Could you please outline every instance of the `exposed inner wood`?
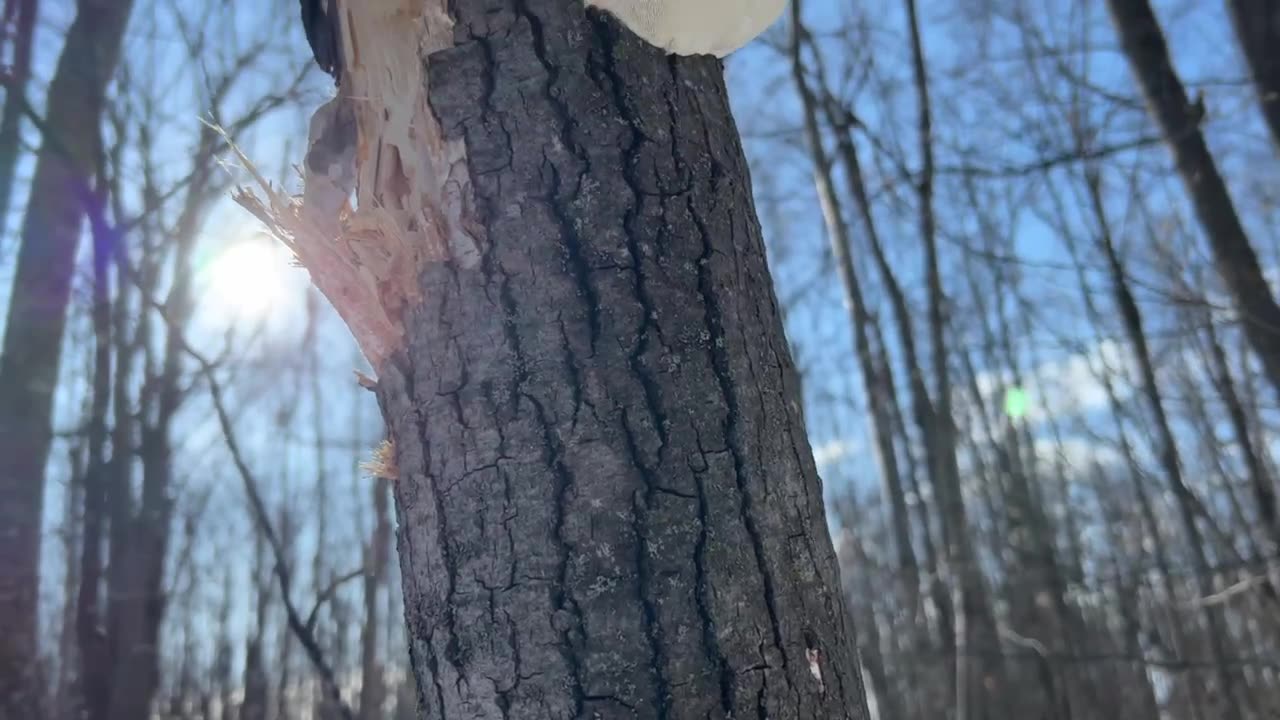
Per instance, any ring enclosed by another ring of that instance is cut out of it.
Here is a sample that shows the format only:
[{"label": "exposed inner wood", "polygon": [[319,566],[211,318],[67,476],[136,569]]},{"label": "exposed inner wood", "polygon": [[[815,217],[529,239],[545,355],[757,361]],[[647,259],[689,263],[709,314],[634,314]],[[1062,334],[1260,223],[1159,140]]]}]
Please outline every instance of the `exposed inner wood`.
[{"label": "exposed inner wood", "polygon": [[[453,25],[440,0],[342,0],[338,3],[344,66],[338,97],[318,110],[313,120],[303,199],[285,197],[255,172],[255,179],[268,196],[266,202],[243,190],[237,197],[291,249],[344,321],[376,370],[405,342],[402,317],[406,309],[420,301],[419,275],[431,263],[452,262],[463,268],[474,268],[480,259],[483,228],[468,218],[473,201],[463,141],[447,138],[427,103],[426,55],[453,46]],[[353,179],[355,203],[349,203]]]}]

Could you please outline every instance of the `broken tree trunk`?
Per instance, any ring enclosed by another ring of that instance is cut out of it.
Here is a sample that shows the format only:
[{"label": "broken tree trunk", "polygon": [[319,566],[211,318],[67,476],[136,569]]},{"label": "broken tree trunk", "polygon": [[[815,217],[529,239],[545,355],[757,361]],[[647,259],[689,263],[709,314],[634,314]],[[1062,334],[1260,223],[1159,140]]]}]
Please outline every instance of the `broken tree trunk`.
[{"label": "broken tree trunk", "polygon": [[[240,196],[290,244],[349,325],[379,374],[376,391],[395,451],[382,465],[394,481],[406,619],[421,705],[428,718],[808,718],[866,720],[855,642],[844,607],[822,494],[802,420],[797,381],[773,293],[744,160],[717,59],[669,57],[580,0],[380,0],[342,3],[344,66],[340,97],[317,117],[308,164],[308,209],[271,192],[270,207]],[[355,171],[342,158],[347,112],[356,118]],[[343,209],[344,178],[355,175],[357,207]]]}]

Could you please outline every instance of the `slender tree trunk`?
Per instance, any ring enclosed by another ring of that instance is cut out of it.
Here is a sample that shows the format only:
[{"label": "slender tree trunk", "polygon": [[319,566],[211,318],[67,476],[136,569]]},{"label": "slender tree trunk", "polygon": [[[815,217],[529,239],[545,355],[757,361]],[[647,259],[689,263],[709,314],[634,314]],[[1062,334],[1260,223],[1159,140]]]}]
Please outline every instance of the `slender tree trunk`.
[{"label": "slender tree trunk", "polygon": [[818,122],[817,100],[809,86],[801,51],[805,31],[801,21],[802,0],[791,0],[791,65],[793,79],[801,96],[805,133],[814,167],[815,185],[850,318],[864,395],[868,406],[869,421],[875,441],[876,459],[883,486],[883,498],[888,504],[900,583],[908,613],[914,618],[919,599],[919,571],[911,539],[910,523],[885,396],[884,380],[878,376],[878,368],[871,354],[868,332],[870,318],[853,258],[853,245],[835,192],[832,161],[823,143]]},{"label": "slender tree trunk", "polygon": [[[1150,543],[1144,542],[1139,546],[1144,551],[1148,551],[1154,560],[1161,587],[1165,593],[1167,603],[1172,607],[1178,603],[1178,595],[1173,579],[1168,548],[1161,538],[1162,534],[1155,510],[1145,488],[1145,480],[1125,427],[1123,407],[1112,381],[1112,376],[1104,372],[1097,376],[1104,388],[1111,417],[1137,505],[1138,516],[1145,527],[1144,540],[1150,537]],[[1082,299],[1089,321],[1093,327],[1105,327],[1086,278],[1078,249],[1070,235],[1066,235],[1074,264]],[[1184,690],[1190,717],[1194,720],[1201,720],[1204,707],[1202,684],[1181,674],[1173,691]],[[1188,647],[1187,628],[1175,621],[1170,629],[1176,652],[1181,655]],[[1150,688],[1150,677],[1143,672],[1146,687],[1154,696],[1154,689]],[[1106,511],[1109,503],[1103,502],[1100,506]],[[1133,623],[1137,624],[1135,609]],[[1145,559],[1145,553],[1139,557]]]},{"label": "slender tree trunk", "polygon": [[[342,268],[310,268],[375,364],[377,394],[394,448],[396,516],[411,658],[425,717],[809,718],[866,720],[854,634],[845,609],[822,494],[802,418],[796,373],[785,341],[720,63],[711,57],[669,58],[581,0],[430,0],[406,16],[399,2],[345,3],[350,47],[380,46],[386,67],[348,66],[343,90],[365,99],[354,106],[362,142],[357,218],[407,223],[395,237],[372,236],[419,264],[406,279],[384,265],[381,289],[362,306],[338,291]],[[425,207],[437,223],[419,225]],[[405,251],[392,240],[423,243]],[[426,55],[423,77],[411,65]]]},{"label": "slender tree trunk", "polygon": [[76,625],[80,660],[77,705],[77,716],[82,713],[91,720],[99,720],[105,717],[109,687],[109,663],[106,653],[105,635],[100,611],[104,529],[108,511],[108,475],[111,471],[107,458],[108,420],[112,389],[112,325],[113,305],[111,299],[110,277],[112,237],[101,223],[92,223],[91,234],[93,245],[93,292],[94,366],[92,378],[92,395],[88,433],[88,464],[85,479],[83,526],[84,539],[79,562],[82,581],[77,598]]},{"label": "slender tree trunk", "polygon": [[[1105,519],[1109,544],[1109,560],[1115,579],[1115,603],[1119,615],[1120,637],[1117,644],[1134,661],[1125,678],[1131,682],[1124,683],[1117,696],[1125,700],[1124,710],[1116,714],[1124,717],[1132,717],[1138,720],[1160,720],[1160,706],[1144,660],[1145,656],[1141,638],[1143,632],[1138,610],[1139,587],[1122,569],[1119,556],[1126,543],[1121,529],[1127,525],[1122,514],[1114,507],[1119,503],[1101,503],[1100,507]],[[1100,467],[1096,465],[1090,470],[1098,487],[1106,487]]]},{"label": "slender tree trunk", "polygon": [[1147,0],[1106,0],[1132,70],[1145,97],[1151,114],[1158,124],[1174,156],[1177,167],[1214,256],[1215,263],[1227,289],[1234,297],[1245,334],[1261,362],[1274,391],[1280,394],[1280,309],[1263,274],[1256,252],[1249,240],[1199,126],[1203,116],[1203,108],[1192,104],[1174,67],[1159,23]]},{"label": "slender tree trunk", "polygon": [[[1105,256],[1115,302],[1140,375],[1140,393],[1146,402],[1154,425],[1156,453],[1178,511],[1178,516],[1193,560],[1198,597],[1207,597],[1213,593],[1204,541],[1196,521],[1198,502],[1184,480],[1176,441],[1169,422],[1147,341],[1141,312],[1129,288],[1126,273],[1112,238],[1102,198],[1100,179],[1095,171],[1086,171],[1086,184],[1093,213],[1098,224],[1101,249]],[[1225,619],[1219,607],[1202,607],[1201,613],[1205,623],[1211,657],[1214,661],[1222,707],[1220,717],[1233,720],[1243,717],[1235,690],[1238,680],[1236,672],[1228,667],[1227,630]]]},{"label": "slender tree trunk", "polygon": [[77,693],[78,661],[76,636],[78,606],[77,601],[80,578],[79,554],[83,539],[81,514],[86,475],[84,455],[78,446],[71,451],[72,476],[67,492],[62,534],[65,564],[62,586],[62,606],[57,647],[58,671],[56,683],[50,688],[54,694],[48,713],[50,718],[58,720],[70,720],[81,715],[76,700]]},{"label": "slender tree trunk", "polygon": [[966,696],[972,705],[959,711],[967,718],[1001,717],[1008,712],[1001,704],[1012,689],[1005,681],[1001,650],[989,594],[970,539],[957,456],[956,429],[952,411],[944,305],[946,301],[941,279],[934,207],[934,167],[931,102],[929,92],[929,81],[916,0],[905,0],[911,39],[913,75],[918,107],[918,141],[921,165],[916,180],[920,236],[923,245],[928,306],[928,326],[934,384],[934,409],[926,442],[936,446],[931,470],[941,491],[939,501],[948,522],[955,530],[954,542],[948,543],[948,565],[957,578],[961,602],[960,611],[966,615],[967,643],[977,656],[966,663],[971,672],[960,675],[957,682],[970,684]]},{"label": "slender tree trunk", "polygon": [[[173,506],[171,487],[173,476],[173,453],[171,437],[173,420],[185,399],[182,374],[184,351],[179,334],[189,318],[193,301],[190,285],[194,273],[190,266],[198,225],[206,207],[205,198],[213,163],[199,164],[172,232],[172,243],[176,245],[172,269],[173,283],[165,298],[165,348],[159,373],[149,374],[140,397],[141,416],[155,419],[140,426],[141,491],[136,511],[120,517],[125,526],[121,534],[113,535],[113,543],[124,542],[123,553],[115,557],[126,564],[120,573],[113,576],[109,591],[118,611],[110,638],[113,650],[110,720],[146,720],[161,679],[159,638],[167,601],[163,587],[165,564],[171,537]],[[210,149],[216,136],[210,128],[203,133],[197,163],[213,155]]]},{"label": "slender tree trunk", "polygon": [[52,409],[73,270],[84,210],[83,204],[96,158],[97,128],[106,89],[117,60],[132,0],[113,2],[81,2],[48,90],[47,129],[37,161],[18,255],[0,365],[0,719],[28,720],[41,717],[37,671],[37,598],[45,467],[52,439]]},{"label": "slender tree trunk", "polygon": [[372,488],[375,522],[365,554],[364,596],[365,610],[361,642],[361,686],[359,708],[359,720],[378,720],[384,716],[383,707],[386,695],[378,638],[382,630],[379,618],[380,591],[385,582],[386,572],[390,553],[391,527],[388,511],[388,481],[383,478],[377,478]]},{"label": "slender tree trunk", "polygon": [[160,628],[167,600],[163,586],[164,571],[170,534],[172,503],[167,490],[171,477],[171,458],[167,435],[155,428],[144,428],[142,432],[142,493],[136,514],[128,518],[123,558],[126,565],[120,574],[114,576],[109,590],[117,606],[118,614],[110,637],[113,653],[110,709],[108,715],[111,720],[145,720],[150,716],[151,706],[160,682],[159,649]]},{"label": "slender tree trunk", "polygon": [[[850,118],[840,116],[828,103],[827,116],[838,128],[836,150],[843,166],[876,264],[889,297],[898,329],[898,333],[908,377],[909,398],[913,419],[923,438],[926,471],[924,475],[929,488],[937,491],[937,479],[932,475],[936,446],[930,439],[934,412],[916,352],[913,326],[905,297],[889,264],[879,237],[856,146],[850,133],[851,127]],[[955,638],[954,610],[941,573],[941,553],[934,547],[926,512],[922,509],[924,548],[928,572],[931,598],[938,614],[940,635],[943,647],[954,646]],[[879,340],[880,376],[885,378],[884,392],[889,396],[890,408],[895,410],[899,407],[891,368],[889,364],[882,333],[877,330],[874,334]],[[949,519],[939,512],[941,537],[944,548],[950,544],[952,536]],[[894,412],[897,421],[903,425],[901,435],[905,444],[909,444],[901,412]],[[919,506],[925,508],[919,486],[911,490],[920,501]],[[907,473],[912,483],[917,483],[918,472],[913,470]]]},{"label": "slender tree trunk", "polygon": [[1260,526],[1256,530],[1266,549],[1261,555],[1273,562],[1280,549],[1280,520],[1275,493],[1275,482],[1265,464],[1261,453],[1253,437],[1248,419],[1229,366],[1226,353],[1210,318],[1205,319],[1205,336],[1211,360],[1211,378],[1225,409],[1243,459],[1249,486],[1252,493]]},{"label": "slender tree trunk", "polygon": [[1273,0],[1227,0],[1227,4],[1241,49],[1250,70],[1263,115],[1275,144],[1280,150],[1280,57],[1276,52],[1280,39],[1280,5]]},{"label": "slender tree trunk", "polygon": [[37,10],[37,0],[7,0],[5,4],[6,16],[12,11],[12,17],[5,17],[6,26],[11,23],[12,37],[12,60],[4,74],[5,98],[3,110],[0,114],[0,248],[2,248],[8,226],[8,216],[13,197],[13,181],[18,158],[20,154],[22,120],[27,106],[26,89],[30,79],[32,51]]},{"label": "slender tree trunk", "polygon": [[877,377],[882,379],[889,419],[899,446],[904,447],[906,491],[914,498],[915,513],[923,557],[923,581],[927,584],[930,601],[933,607],[933,614],[937,619],[937,647],[946,649],[955,641],[953,612],[940,569],[940,562],[928,507],[918,480],[919,468],[910,446],[910,441],[900,403],[897,396],[895,374],[886,352],[885,341],[878,323],[873,320],[870,329],[870,336],[873,341],[872,357],[877,369]]},{"label": "slender tree trunk", "polygon": [[[1000,536],[999,543],[1013,552],[1008,575],[1008,623],[1012,630],[1069,655],[1075,654],[1082,623],[1072,623],[1075,614],[1068,604],[1065,579],[1054,543],[1056,533],[1039,486],[1034,440],[1026,423],[1001,413],[988,413],[970,352],[959,352],[982,425],[994,453],[1002,486],[1007,488],[1004,500],[992,515],[992,521],[1005,516],[1011,531]],[[1017,279],[1008,277],[1009,269],[997,263],[991,270],[992,283],[984,289],[979,283],[980,276],[972,257],[965,257],[966,275],[983,347],[987,348],[987,367],[1007,367],[1013,388],[1028,387],[1021,368],[1023,359],[1015,349],[1011,321],[1006,318],[1004,297],[1018,302]],[[1044,659],[1039,678],[1045,685],[1045,697],[1024,696],[1020,712],[1041,713],[1066,720],[1078,715],[1079,700],[1093,695],[1091,689],[1066,677],[1069,667],[1052,659]],[[978,230],[991,246],[1002,234],[984,209],[972,182],[966,182],[966,195],[978,217]],[[986,294],[996,299],[994,308],[989,307]],[[989,419],[994,416],[1000,419],[995,427]],[[1038,364],[1031,358],[1032,368]]]},{"label": "slender tree trunk", "polygon": [[[908,718],[907,712],[904,708],[905,702],[916,698],[902,697],[897,694],[903,678],[897,678],[898,683],[892,682],[883,662],[881,635],[878,628],[874,602],[878,595],[873,588],[872,573],[863,571],[857,578],[844,578],[846,597],[864,599],[864,607],[853,606],[851,610],[863,636],[862,651],[867,678],[870,684],[869,694],[874,696],[882,718]],[[849,554],[855,566],[869,568],[874,565],[868,556],[863,541],[852,524],[857,522],[860,514],[852,498],[847,498],[833,509],[846,529],[839,552]]]}]

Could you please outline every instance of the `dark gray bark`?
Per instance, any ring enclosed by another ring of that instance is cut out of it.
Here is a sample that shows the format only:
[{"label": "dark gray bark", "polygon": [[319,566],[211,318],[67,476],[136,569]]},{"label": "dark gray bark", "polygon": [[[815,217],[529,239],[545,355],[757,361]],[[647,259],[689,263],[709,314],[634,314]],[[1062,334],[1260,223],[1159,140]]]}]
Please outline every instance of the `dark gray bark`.
[{"label": "dark gray bark", "polygon": [[132,4],[131,0],[112,2],[81,2],[48,89],[48,126],[36,164],[17,260],[7,325],[0,360],[0,720],[29,720],[40,717],[36,674],[38,574],[45,466],[52,438],[51,415],[75,257],[81,230],[88,179],[95,165],[98,121]]},{"label": "dark gray bark", "polygon": [[1274,143],[1280,150],[1280,54],[1277,49],[1280,38],[1280,4],[1272,0],[1228,0],[1227,5],[1242,52],[1249,67],[1262,112]]},{"label": "dark gray bark", "polygon": [[747,167],[731,117],[720,66],[713,58],[668,58],[576,0],[475,0],[449,3],[457,46],[428,57],[431,105],[446,131],[464,138],[477,201],[474,212],[490,238],[478,270],[436,265],[422,273],[423,303],[406,314],[407,346],[381,369],[378,394],[396,451],[398,536],[413,670],[427,718],[865,718],[853,633],[844,606],[817,476],[801,417],[796,376],[784,337],[752,201]]}]

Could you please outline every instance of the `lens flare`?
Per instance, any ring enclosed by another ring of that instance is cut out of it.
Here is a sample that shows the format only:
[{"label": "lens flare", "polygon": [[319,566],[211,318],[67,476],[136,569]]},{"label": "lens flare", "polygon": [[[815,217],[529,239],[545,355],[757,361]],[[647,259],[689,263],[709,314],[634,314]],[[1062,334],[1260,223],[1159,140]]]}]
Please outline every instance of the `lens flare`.
[{"label": "lens flare", "polygon": [[1014,387],[1007,390],[1004,399],[1004,408],[1007,415],[1014,420],[1019,420],[1025,416],[1029,408],[1030,401],[1028,393],[1023,389],[1018,387]]},{"label": "lens flare", "polygon": [[274,243],[255,239],[234,242],[219,251],[203,270],[205,284],[203,300],[207,309],[228,323],[243,323],[264,320],[285,301],[289,284],[287,274],[298,272],[289,266],[288,253]]}]

